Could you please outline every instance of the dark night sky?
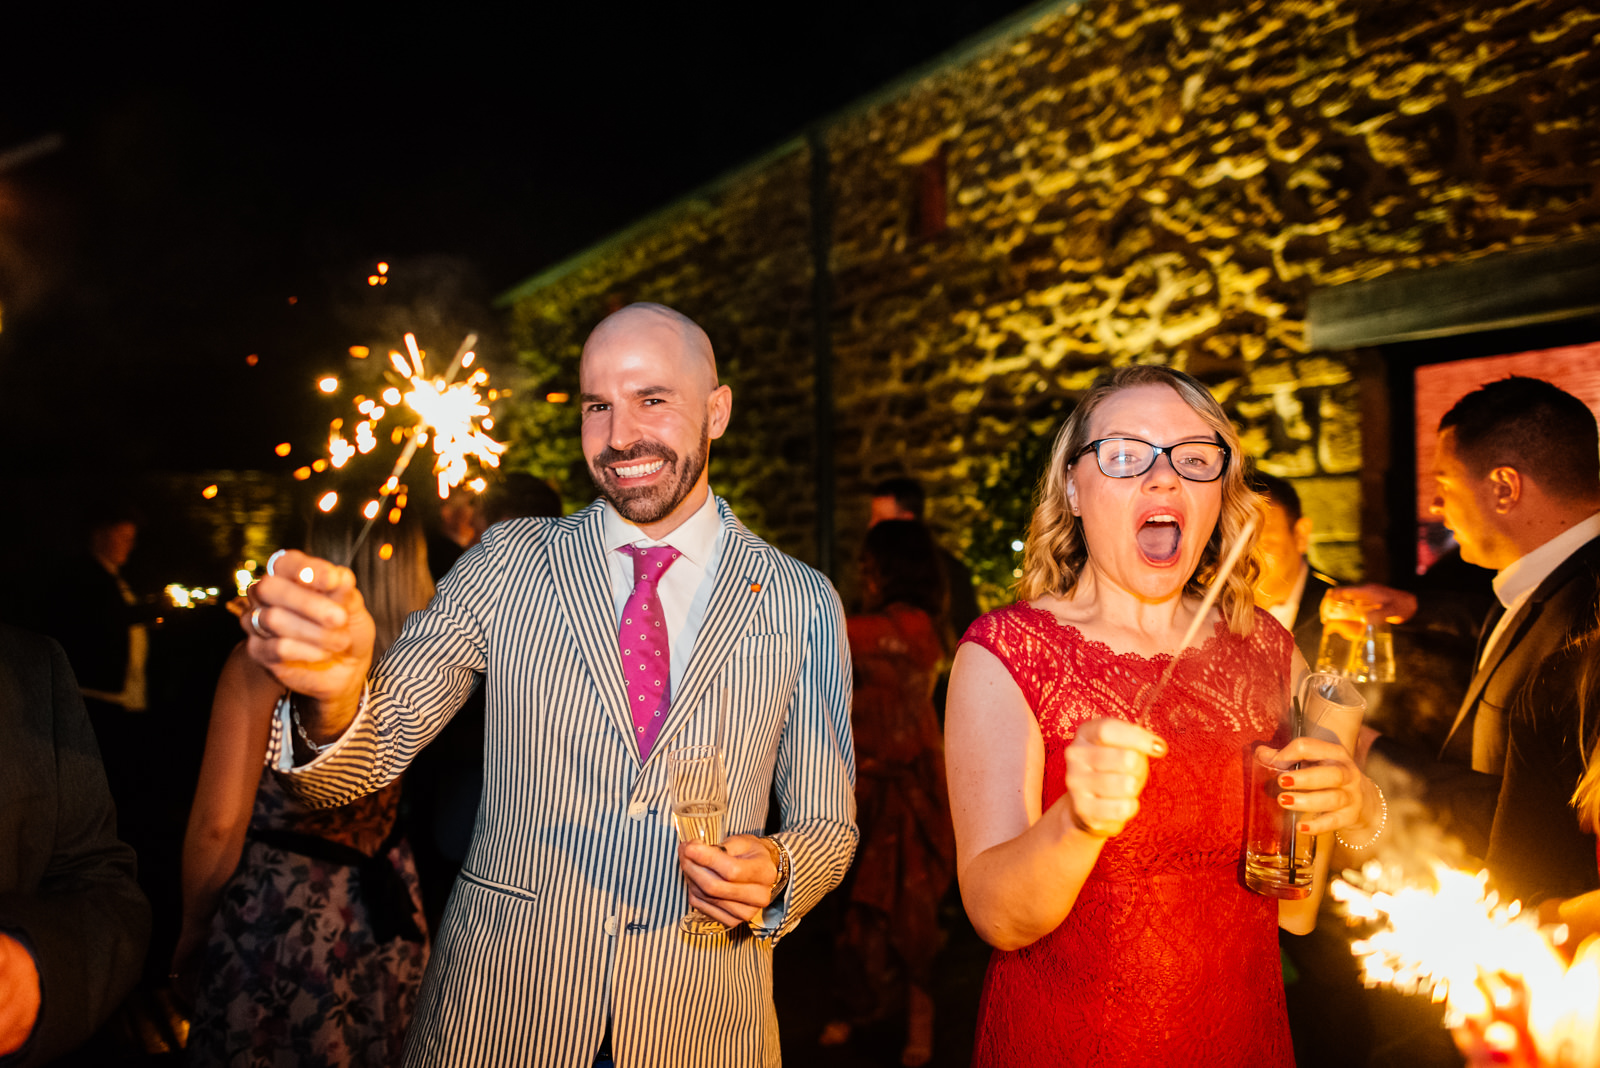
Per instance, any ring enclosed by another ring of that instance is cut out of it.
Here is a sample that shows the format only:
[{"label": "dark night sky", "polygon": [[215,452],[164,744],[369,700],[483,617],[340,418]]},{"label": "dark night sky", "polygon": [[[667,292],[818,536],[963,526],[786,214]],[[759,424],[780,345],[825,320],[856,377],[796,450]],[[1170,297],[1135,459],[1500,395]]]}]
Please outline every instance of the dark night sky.
[{"label": "dark night sky", "polygon": [[226,22],[119,7],[57,5],[56,14],[8,12],[0,47],[0,154],[51,133],[65,138],[61,150],[0,174],[0,415],[7,437],[36,439],[66,467],[275,467],[271,442],[313,434],[326,417],[310,387],[315,372],[336,367],[371,294],[362,280],[378,259],[450,273],[478,303],[699,185],[1028,4],[1012,0],[820,0],[801,6],[714,3],[531,5],[512,15],[436,5],[423,13],[370,4],[344,15],[274,6],[224,8]]}]

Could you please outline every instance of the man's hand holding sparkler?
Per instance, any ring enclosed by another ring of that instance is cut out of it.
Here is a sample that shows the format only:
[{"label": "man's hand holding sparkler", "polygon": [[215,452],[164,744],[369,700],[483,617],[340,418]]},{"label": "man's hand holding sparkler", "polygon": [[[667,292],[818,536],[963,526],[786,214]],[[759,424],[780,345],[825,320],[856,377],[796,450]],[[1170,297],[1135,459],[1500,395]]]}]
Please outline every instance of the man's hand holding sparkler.
[{"label": "man's hand holding sparkler", "polygon": [[267,575],[248,590],[249,608],[241,618],[249,655],[288,689],[311,699],[297,708],[305,732],[319,745],[339,737],[354,720],[372,658],[376,627],[350,570],[291,549],[273,555]]}]

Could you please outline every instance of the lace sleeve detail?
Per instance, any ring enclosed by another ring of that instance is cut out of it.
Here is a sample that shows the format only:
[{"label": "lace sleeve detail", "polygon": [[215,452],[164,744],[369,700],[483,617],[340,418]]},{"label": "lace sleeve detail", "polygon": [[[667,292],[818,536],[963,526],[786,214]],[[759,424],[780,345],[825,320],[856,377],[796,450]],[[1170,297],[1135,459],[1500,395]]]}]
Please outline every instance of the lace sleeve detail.
[{"label": "lace sleeve detail", "polygon": [[963,644],[970,643],[980,646],[996,656],[1008,670],[1031,708],[1038,713],[1042,696],[1039,674],[1032,658],[1024,655],[1024,651],[1035,644],[1031,639],[1026,622],[1017,612],[1017,606],[1010,606],[986,614],[972,623],[961,640]]}]

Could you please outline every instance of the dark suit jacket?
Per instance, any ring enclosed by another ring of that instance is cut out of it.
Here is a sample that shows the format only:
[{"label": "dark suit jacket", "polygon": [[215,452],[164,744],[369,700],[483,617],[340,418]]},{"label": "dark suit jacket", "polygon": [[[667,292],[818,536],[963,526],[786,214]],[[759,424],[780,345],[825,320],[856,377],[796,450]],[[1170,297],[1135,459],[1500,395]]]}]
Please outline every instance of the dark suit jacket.
[{"label": "dark suit jacket", "polygon": [[118,580],[91,556],[83,555],[63,566],[59,577],[60,589],[53,590],[45,606],[41,627],[65,649],[78,686],[109,693],[119,693],[125,685],[129,653],[129,626],[145,620],[140,607],[126,605]]},{"label": "dark suit jacket", "polygon": [[1600,597],[1600,537],[1578,548],[1538,586],[1504,633],[1490,662],[1477,670],[1444,747],[1465,730],[1472,739],[1472,766],[1475,771],[1498,775],[1504,770],[1508,730],[1507,716],[1514,702],[1530,682],[1536,682],[1539,669],[1556,651],[1596,622],[1596,599]]},{"label": "dark suit jacket", "polygon": [[1312,569],[1308,574],[1291,631],[1297,646],[1309,665],[1314,669],[1320,645],[1322,629],[1320,617],[1320,605],[1324,595],[1335,585],[1334,580]]},{"label": "dark suit jacket", "polygon": [[1589,690],[1590,708],[1579,709],[1579,678],[1584,667],[1600,665],[1600,631],[1585,640],[1565,646],[1540,667],[1511,710],[1504,772],[1486,860],[1500,890],[1529,903],[1549,897],[1567,898],[1600,888],[1595,835],[1583,829],[1570,802],[1600,729],[1600,694]]},{"label": "dark suit jacket", "polygon": [[115,815],[95,739],[73,676],[60,646],[45,637],[0,624],[0,928],[30,947],[41,975],[42,1000],[38,1024],[21,1057],[0,1059],[3,1064],[39,1065],[85,1040],[111,1013],[138,978],[149,936],[150,910],[136,883],[134,851],[116,838]]}]

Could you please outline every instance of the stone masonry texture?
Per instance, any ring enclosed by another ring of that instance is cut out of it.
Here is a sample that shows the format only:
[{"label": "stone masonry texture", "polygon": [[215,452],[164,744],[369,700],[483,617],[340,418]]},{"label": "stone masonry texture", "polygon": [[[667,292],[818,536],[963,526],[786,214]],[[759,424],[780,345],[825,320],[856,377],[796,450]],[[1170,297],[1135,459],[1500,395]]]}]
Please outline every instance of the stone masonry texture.
[{"label": "stone masonry texture", "polygon": [[[975,566],[989,603],[1003,600],[1049,438],[1077,395],[1102,368],[1134,362],[1164,362],[1201,378],[1239,424],[1246,450],[1260,469],[1296,480],[1317,527],[1313,563],[1346,579],[1367,573],[1361,541],[1364,396],[1358,354],[1307,351],[1306,298],[1316,288],[1600,233],[1600,8],[1569,0],[1488,4],[1354,0],[1159,3],[1154,0],[1087,0],[1055,7],[949,63],[818,126],[828,157],[832,234],[836,540],[848,562],[866,525],[866,490],[876,479],[909,472],[929,487],[930,517],[949,546]],[[816,559],[810,148],[798,140],[519,290],[511,308],[520,364],[534,384],[507,419],[515,464],[558,479],[572,504],[592,496],[576,443],[576,404],[545,401],[547,393],[576,393],[576,360],[585,333],[609,310],[633,299],[668,302],[706,325],[736,396],[733,428],[713,449],[712,482],[757,532],[804,559]],[[919,238],[919,184],[933,164],[943,165],[947,226]]]}]

